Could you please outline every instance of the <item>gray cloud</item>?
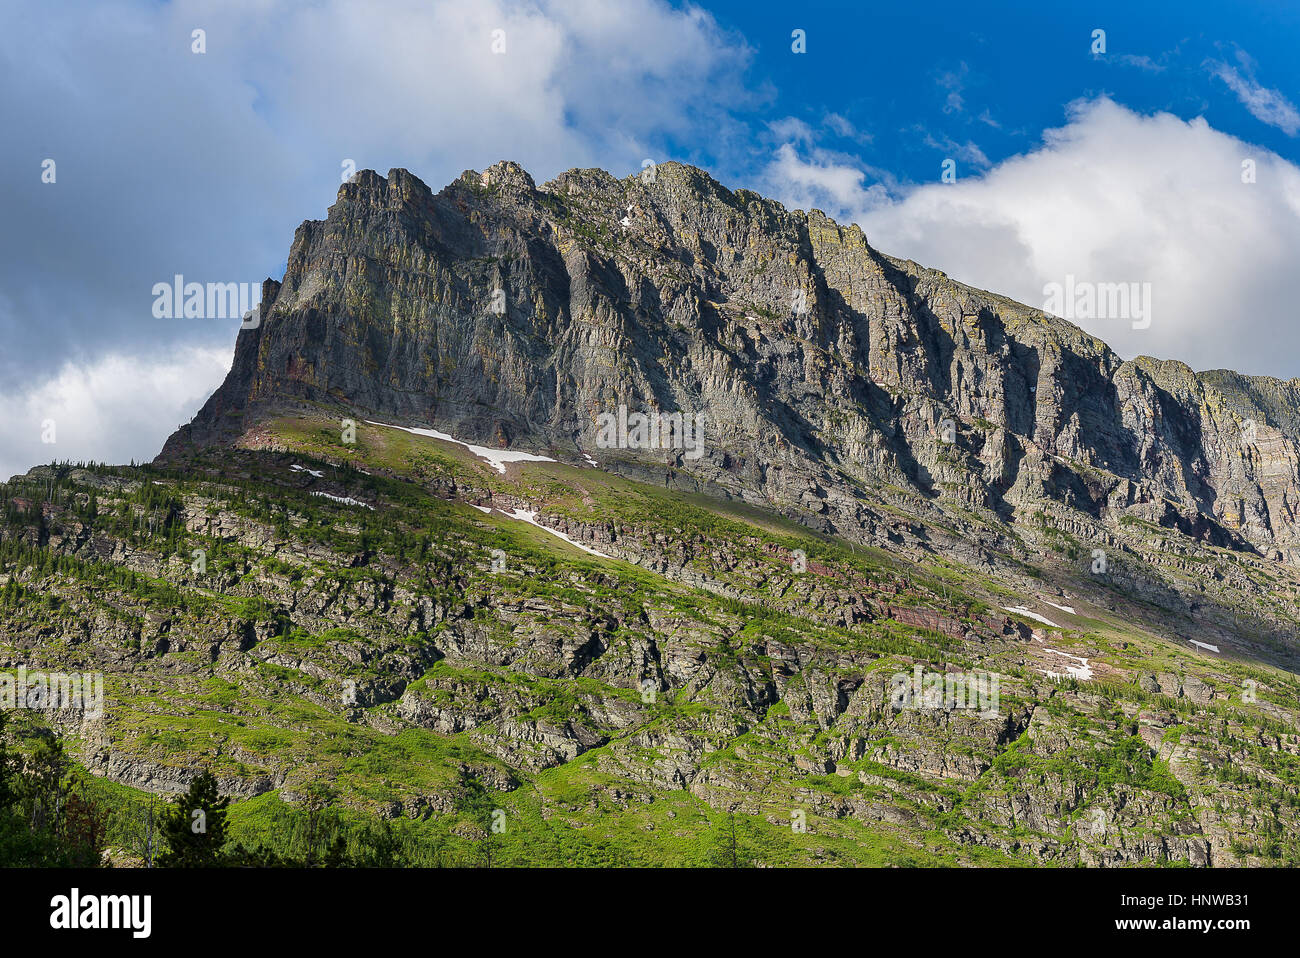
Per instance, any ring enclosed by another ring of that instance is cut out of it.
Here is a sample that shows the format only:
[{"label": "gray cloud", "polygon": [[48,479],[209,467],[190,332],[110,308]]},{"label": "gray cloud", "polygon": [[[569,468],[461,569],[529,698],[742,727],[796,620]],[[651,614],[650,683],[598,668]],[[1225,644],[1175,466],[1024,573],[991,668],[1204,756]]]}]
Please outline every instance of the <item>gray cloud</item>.
[{"label": "gray cloud", "polygon": [[[543,179],[571,166],[598,165],[617,171],[639,170],[643,158],[667,159],[665,143],[706,142],[720,150],[744,137],[728,108],[754,100],[742,81],[751,50],[699,10],[643,0],[612,6],[590,0],[515,2],[208,0],[50,4],[41,0],[11,0],[0,36],[0,125],[8,137],[0,158],[0,205],[7,221],[0,243],[0,405],[12,434],[0,449],[0,476],[52,458],[145,456],[194,411],[224,372],[205,359],[230,350],[238,320],[162,320],[152,316],[152,286],[181,273],[189,282],[254,282],[280,274],[297,223],[322,216],[336,194],[347,159],[360,168],[406,167],[438,188],[464,171],[510,157]],[[88,410],[95,405],[125,404],[94,416],[99,439],[62,427],[56,449],[29,447],[47,408]],[[207,380],[169,400],[162,389],[136,400],[104,379],[115,371],[137,382],[164,382],[178,368]],[[192,30],[205,30],[206,53],[192,53]],[[42,183],[42,161],[56,162],[56,183]]]}]

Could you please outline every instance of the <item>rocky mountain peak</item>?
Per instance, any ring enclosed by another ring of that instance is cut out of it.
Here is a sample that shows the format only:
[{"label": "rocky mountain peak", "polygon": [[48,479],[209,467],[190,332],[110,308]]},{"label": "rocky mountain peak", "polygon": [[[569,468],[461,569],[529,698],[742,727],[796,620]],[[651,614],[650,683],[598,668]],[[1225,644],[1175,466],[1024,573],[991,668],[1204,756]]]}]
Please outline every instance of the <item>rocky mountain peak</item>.
[{"label": "rocky mountain peak", "polygon": [[263,412],[279,403],[309,401],[415,425],[445,428],[464,439],[585,455],[595,453],[597,414],[622,406],[707,415],[711,438],[698,460],[625,451],[615,468],[668,470],[723,494],[800,504],[828,528],[872,542],[886,536],[887,518],[861,501],[865,488],[899,489],[939,514],[973,508],[1015,523],[1048,510],[1102,528],[1133,520],[1177,527],[1203,539],[1294,561],[1300,557],[1300,404],[1295,386],[1223,373],[1199,375],[1182,363],[1141,358],[1125,362],[1095,337],[1038,309],[956,283],[942,273],[875,252],[860,229],[721,185],[701,169],[669,161],[619,180],[602,170],[569,170],[538,189],[523,167],[505,160],[435,193],[407,170],[362,171],[342,187],[326,219],[303,224],[260,328],[241,333],[230,378],[167,449],[237,440]]},{"label": "rocky mountain peak", "polygon": [[479,182],[481,186],[488,188],[495,187],[510,191],[523,192],[530,192],[536,189],[534,181],[530,174],[521,166],[513,161],[503,160],[493,165],[479,175]]},{"label": "rocky mountain peak", "polygon": [[360,170],[342,184],[338,192],[338,202],[361,202],[394,207],[404,204],[426,203],[432,200],[432,192],[424,182],[405,169],[397,168],[390,170],[386,179],[373,170]]}]

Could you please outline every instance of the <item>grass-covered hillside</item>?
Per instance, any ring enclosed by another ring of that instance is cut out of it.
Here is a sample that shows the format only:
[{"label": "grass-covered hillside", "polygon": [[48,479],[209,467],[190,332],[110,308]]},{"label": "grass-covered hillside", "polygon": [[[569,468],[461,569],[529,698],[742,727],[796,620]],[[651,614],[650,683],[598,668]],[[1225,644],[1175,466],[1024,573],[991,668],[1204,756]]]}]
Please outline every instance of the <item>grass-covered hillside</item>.
[{"label": "grass-covered hillside", "polygon": [[[1261,567],[1226,556],[1199,572],[1213,550],[1160,526],[1128,529],[1133,541],[1168,539],[1159,550],[1112,542],[1107,575],[1084,572],[1094,544],[1044,514],[1017,530],[1024,548],[997,567],[968,565],[942,553],[870,549],[812,531],[815,523],[707,495],[687,482],[637,482],[600,463],[507,463],[504,474],[464,446],[358,420],[352,443],[335,416],[310,408],[266,423],[239,448],[211,448],[159,466],[43,466],[0,486],[0,671],[103,672],[103,716],[72,708],[12,712],[8,738],[21,753],[59,735],[106,820],[111,857],[139,863],[148,811],[207,769],[230,798],[229,841],[315,862],[337,841],[353,862],[425,865],[797,865],[1300,864],[1300,694],[1289,636],[1244,623],[1239,645],[1195,646],[1159,609],[1159,584],[1175,575],[1259,576]],[[995,710],[898,703],[896,681],[920,673],[997,677]]]}]

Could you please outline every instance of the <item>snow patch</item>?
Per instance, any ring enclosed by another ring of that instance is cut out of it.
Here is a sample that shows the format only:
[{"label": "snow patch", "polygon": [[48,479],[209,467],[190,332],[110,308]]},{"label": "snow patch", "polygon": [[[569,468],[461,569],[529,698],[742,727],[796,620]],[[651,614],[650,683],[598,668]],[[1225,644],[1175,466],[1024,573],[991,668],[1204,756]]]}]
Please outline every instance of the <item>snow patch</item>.
[{"label": "snow patch", "polygon": [[488,507],[476,504],[471,504],[473,508],[478,510],[485,514],[489,514],[492,510],[491,507]]},{"label": "snow patch", "polygon": [[553,458],[526,453],[485,447],[464,442],[440,431],[413,427],[404,427],[367,420],[371,424],[397,429],[413,434],[433,438],[463,446],[476,456],[486,460],[503,475],[506,473],[506,463],[523,461],[532,462],[556,462]]},{"label": "snow patch", "polygon": [[305,472],[317,478],[323,478],[323,472],[312,470],[298,464],[294,464],[289,467],[292,471]]},{"label": "snow patch", "polygon": [[343,497],[337,496],[321,491],[313,491],[310,495],[323,497],[342,504],[363,507],[374,512],[374,507],[368,504],[350,497]]},{"label": "snow patch", "polygon": [[1220,649],[1217,645],[1201,642],[1197,640],[1188,640],[1196,647],[1212,651],[1216,653],[1220,653]]},{"label": "snow patch", "polygon": [[1074,608],[1070,606],[1060,605],[1049,600],[1043,599],[1040,596],[1040,600],[1046,604],[1066,613],[1074,616],[1076,613]]},{"label": "snow patch", "polygon": [[504,513],[511,518],[531,524],[558,537],[585,552],[604,558],[613,558],[613,557],[592,549],[563,533],[545,526],[536,520],[537,512],[530,512],[520,509],[514,509]]},{"label": "snow patch", "polygon": [[1054,628],[1061,628],[1058,624],[1043,616],[1029,610],[1021,605],[1016,607],[1003,607],[1004,610],[1024,616],[1040,622]]},{"label": "snow patch", "polygon": [[1058,673],[1047,670],[1039,670],[1053,678],[1067,677],[1085,681],[1093,678],[1093,671],[1087,658],[1051,649],[1044,649],[1049,653],[1062,656],[1066,658],[1073,659],[1081,664],[1077,666],[1066,666],[1066,673]]}]

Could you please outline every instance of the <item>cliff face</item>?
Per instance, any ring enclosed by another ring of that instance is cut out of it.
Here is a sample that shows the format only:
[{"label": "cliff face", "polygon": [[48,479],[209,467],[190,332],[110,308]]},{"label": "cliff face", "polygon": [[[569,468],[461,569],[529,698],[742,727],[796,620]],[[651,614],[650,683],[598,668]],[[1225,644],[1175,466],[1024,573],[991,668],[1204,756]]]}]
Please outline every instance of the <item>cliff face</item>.
[{"label": "cliff face", "polygon": [[599,170],[573,170],[538,188],[520,166],[502,162],[482,173],[469,172],[436,195],[407,171],[361,172],[342,188],[326,220],[305,222],[296,233],[283,283],[266,283],[261,327],[241,332],[231,375],[194,421],[171,438],[164,456],[239,436],[267,410],[288,401],[320,402],[406,425],[434,425],[470,442],[609,457],[596,443],[598,416],[618,408],[705,414],[705,454],[696,460],[671,451],[620,450],[612,469],[670,469],[675,476],[815,516],[830,530],[870,540],[883,538],[882,513],[863,502],[862,488],[904,490],[942,513],[950,506],[992,510],[1007,520],[1043,511],[1114,527],[1127,515],[1205,540],[1295,563],[1300,557],[1296,510],[1300,497],[1300,385],[1142,358],[1124,362],[1102,342],[1062,320],[877,252],[858,227],[842,227],[818,212],[790,211],[749,191],[729,191],[697,169],[672,163],[621,181]]}]

